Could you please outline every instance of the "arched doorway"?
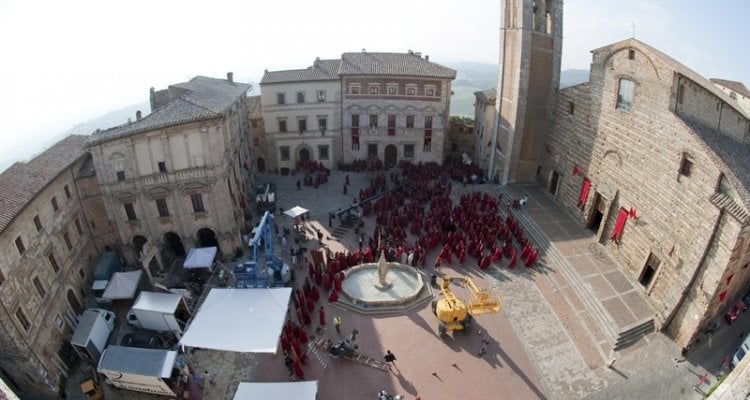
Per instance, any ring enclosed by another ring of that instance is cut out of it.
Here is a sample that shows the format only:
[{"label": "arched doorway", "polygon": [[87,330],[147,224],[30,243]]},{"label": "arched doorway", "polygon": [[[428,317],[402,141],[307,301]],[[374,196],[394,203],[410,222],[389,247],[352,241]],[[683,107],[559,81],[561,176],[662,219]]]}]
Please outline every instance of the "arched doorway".
[{"label": "arched doorway", "polygon": [[265,172],[265,162],[264,158],[260,157],[257,160],[257,171],[260,172]]},{"label": "arched doorway", "polygon": [[384,162],[386,167],[388,168],[396,166],[397,160],[397,150],[396,145],[390,144],[385,146],[384,153]]},{"label": "arched doorway", "polygon": [[307,148],[303,148],[299,150],[299,160],[302,161],[309,161],[310,159],[310,152]]},{"label": "arched doorway", "polygon": [[72,289],[67,290],[67,300],[69,304],[69,305],[76,315],[78,315],[82,314],[83,310],[83,308],[77,297]]},{"label": "arched doorway", "polygon": [[214,246],[218,248],[218,243],[215,232],[208,228],[203,228],[198,231],[197,235],[198,245],[200,247],[210,247]]},{"label": "arched doorway", "polygon": [[163,241],[165,245],[165,249],[169,252],[171,256],[176,257],[180,257],[185,255],[184,245],[181,240],[180,236],[173,232],[168,232],[164,234]]}]

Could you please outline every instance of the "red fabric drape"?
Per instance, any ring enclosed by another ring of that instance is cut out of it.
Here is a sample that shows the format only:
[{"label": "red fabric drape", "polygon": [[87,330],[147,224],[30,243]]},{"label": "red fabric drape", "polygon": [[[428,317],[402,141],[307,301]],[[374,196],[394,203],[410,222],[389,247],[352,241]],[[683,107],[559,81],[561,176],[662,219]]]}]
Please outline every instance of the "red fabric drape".
[{"label": "red fabric drape", "polygon": [[628,215],[628,211],[623,208],[622,207],[619,211],[615,224],[615,225],[610,237],[612,239],[616,242],[618,242],[620,238]]},{"label": "red fabric drape", "polygon": [[588,179],[584,179],[579,197],[579,206],[581,206],[585,204],[589,192],[590,186],[590,182]]}]

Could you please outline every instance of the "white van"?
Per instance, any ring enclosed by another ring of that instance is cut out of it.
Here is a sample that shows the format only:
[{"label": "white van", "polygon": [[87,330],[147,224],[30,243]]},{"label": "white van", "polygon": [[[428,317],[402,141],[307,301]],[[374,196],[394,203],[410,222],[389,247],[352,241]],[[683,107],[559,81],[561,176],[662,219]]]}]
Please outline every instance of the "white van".
[{"label": "white van", "polygon": [[750,334],[743,342],[737,350],[734,355],[732,361],[732,368],[735,368],[740,362],[747,353],[750,352]]}]

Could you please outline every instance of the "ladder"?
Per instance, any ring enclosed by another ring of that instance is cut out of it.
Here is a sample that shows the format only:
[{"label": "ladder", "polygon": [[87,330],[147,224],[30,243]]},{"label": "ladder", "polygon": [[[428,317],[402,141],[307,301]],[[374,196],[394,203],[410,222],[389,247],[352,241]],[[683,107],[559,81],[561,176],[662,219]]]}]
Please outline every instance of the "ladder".
[{"label": "ladder", "polygon": [[321,365],[324,370],[328,369],[327,368],[327,364],[325,360],[316,347],[321,347],[316,343],[312,342],[308,342],[308,351],[312,353],[315,358]]},{"label": "ladder", "polygon": [[346,358],[361,364],[378,369],[383,371],[387,371],[389,369],[387,363],[385,362],[357,352],[352,356]]}]

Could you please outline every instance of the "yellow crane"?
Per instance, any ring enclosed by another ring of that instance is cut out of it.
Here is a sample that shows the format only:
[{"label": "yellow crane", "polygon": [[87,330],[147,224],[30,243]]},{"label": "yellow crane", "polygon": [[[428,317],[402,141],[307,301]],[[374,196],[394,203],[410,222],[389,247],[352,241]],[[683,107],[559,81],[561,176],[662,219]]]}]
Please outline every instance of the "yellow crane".
[{"label": "yellow crane", "polygon": [[[473,317],[477,315],[495,313],[499,312],[501,303],[499,298],[486,289],[479,289],[474,283],[471,278],[446,276],[441,279],[440,288],[444,298],[439,300],[433,300],[432,305],[432,311],[440,321],[439,327],[439,333],[442,335],[450,331],[457,331],[462,330],[467,333],[471,328]],[[468,304],[456,297],[450,288],[450,284],[454,281],[458,281],[464,283],[470,290],[472,294],[472,298]]]}]

